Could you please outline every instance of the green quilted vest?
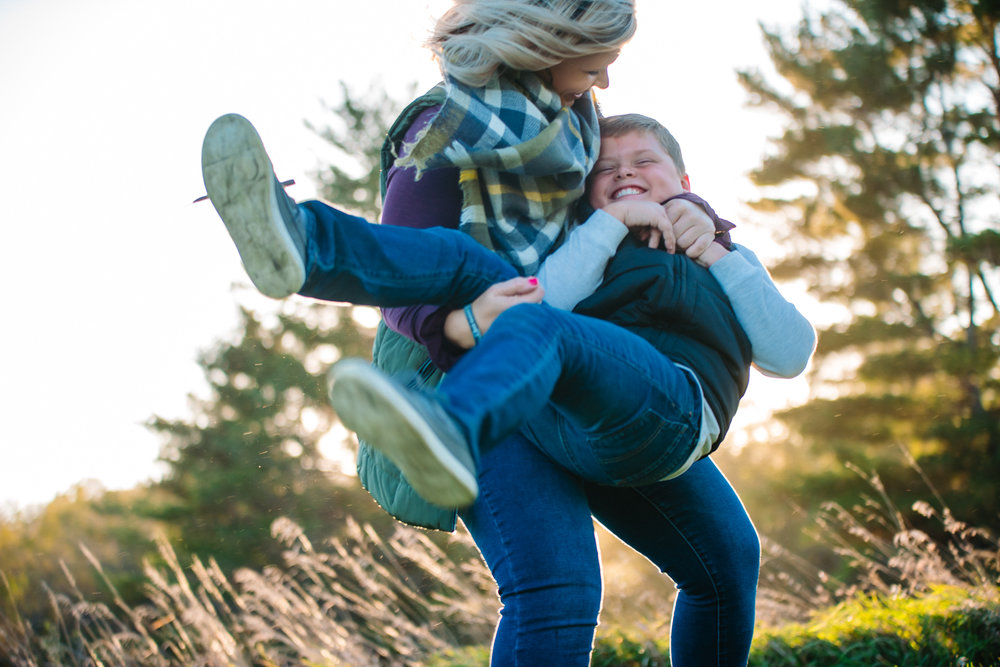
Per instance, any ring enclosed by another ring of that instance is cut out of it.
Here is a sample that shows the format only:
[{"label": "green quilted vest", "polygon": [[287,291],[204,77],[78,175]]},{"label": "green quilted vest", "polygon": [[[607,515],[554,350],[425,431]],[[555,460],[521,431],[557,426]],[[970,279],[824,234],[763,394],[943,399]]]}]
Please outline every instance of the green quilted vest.
[{"label": "green quilted vest", "polygon": [[[402,522],[421,527],[451,531],[456,528],[457,514],[455,510],[439,508],[426,502],[412,489],[396,466],[371,446],[362,441],[359,446],[357,461],[358,476],[363,486],[383,509]],[[373,364],[391,375],[414,370],[424,383],[435,387],[443,375],[430,361],[427,351],[419,344],[393,331],[380,321],[373,348]],[[401,141],[417,116],[428,108],[443,103],[446,95],[440,84],[409,104],[389,129],[381,151],[381,193],[385,197],[388,171],[395,161]]]}]

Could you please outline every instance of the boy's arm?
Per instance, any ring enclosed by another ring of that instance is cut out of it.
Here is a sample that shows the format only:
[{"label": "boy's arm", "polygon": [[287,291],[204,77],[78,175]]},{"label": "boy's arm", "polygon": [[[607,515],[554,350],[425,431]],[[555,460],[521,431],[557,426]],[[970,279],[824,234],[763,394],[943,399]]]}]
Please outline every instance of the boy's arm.
[{"label": "boy's arm", "polygon": [[553,307],[571,311],[575,305],[595,291],[602,281],[607,264],[628,232],[628,228],[618,219],[602,210],[597,210],[582,224],[573,229],[562,245],[545,259],[536,276],[545,291],[544,301]]},{"label": "boy's arm", "polygon": [[[680,251],[681,243],[675,234],[677,222],[671,216],[681,214],[681,210],[669,214],[660,203],[648,201],[622,200],[596,211],[582,224],[574,229],[560,247],[546,258],[537,276],[545,291],[545,302],[557,308],[571,310],[581,301],[592,294],[601,285],[607,264],[614,255],[622,240],[631,232],[635,232],[652,247],[664,246],[668,252]],[[721,223],[713,219],[706,204],[677,204],[685,215],[685,245],[702,241],[711,242]],[[727,230],[732,227],[731,223],[721,221]]]},{"label": "boy's arm", "polygon": [[812,326],[798,310],[780,294],[767,271],[751,250],[733,243],[729,253],[716,245],[705,252],[719,255],[710,265],[709,269],[729,298],[737,318],[751,342],[753,363],[763,374],[790,379],[803,371],[812,355],[816,341],[816,335]]}]

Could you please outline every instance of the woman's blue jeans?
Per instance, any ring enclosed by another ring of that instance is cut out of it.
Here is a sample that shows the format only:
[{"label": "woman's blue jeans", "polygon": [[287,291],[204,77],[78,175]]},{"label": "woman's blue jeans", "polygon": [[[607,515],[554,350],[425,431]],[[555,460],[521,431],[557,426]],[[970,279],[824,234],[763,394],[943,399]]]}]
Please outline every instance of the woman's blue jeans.
[{"label": "woman's blue jeans", "polygon": [[[744,664],[749,649],[759,555],[756,534],[735,492],[710,460],[702,460],[675,480],[656,482],[684,459],[700,424],[701,397],[694,380],[642,339],[612,324],[530,303],[511,309],[499,316],[483,340],[454,367],[439,387],[442,403],[479,449],[480,498],[462,515],[498,582],[504,609],[494,646],[494,665],[587,665],[600,602],[600,577],[591,514],[672,577],[680,589],[673,620],[672,653],[675,666]],[[307,281],[299,293],[319,299],[385,306],[427,303],[462,307],[491,285],[517,275],[514,269],[461,232],[372,225],[315,201],[300,205],[307,213]]]},{"label": "woman's blue jeans", "polygon": [[493,667],[587,667],[601,604],[602,579],[592,517],[670,577],[677,586],[670,633],[671,664],[675,667],[745,666],[752,640],[760,549],[757,534],[734,489],[710,459],[701,459],[679,478],[636,487],[611,487],[585,481],[551,460],[523,435],[514,435],[499,446],[483,451],[479,476],[480,495],[474,505],[460,513],[495,578],[503,605],[493,644]]}]

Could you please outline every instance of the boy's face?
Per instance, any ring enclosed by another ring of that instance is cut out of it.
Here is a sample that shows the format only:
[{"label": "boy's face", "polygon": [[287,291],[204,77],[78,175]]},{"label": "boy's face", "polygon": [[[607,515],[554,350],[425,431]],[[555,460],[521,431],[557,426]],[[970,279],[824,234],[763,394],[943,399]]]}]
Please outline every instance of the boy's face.
[{"label": "boy's face", "polygon": [[620,136],[602,138],[599,157],[589,179],[589,201],[596,210],[618,200],[648,200],[661,202],[670,197],[690,190],[690,183],[687,175],[681,176],[669,154],[652,134],[642,131],[635,131]]}]

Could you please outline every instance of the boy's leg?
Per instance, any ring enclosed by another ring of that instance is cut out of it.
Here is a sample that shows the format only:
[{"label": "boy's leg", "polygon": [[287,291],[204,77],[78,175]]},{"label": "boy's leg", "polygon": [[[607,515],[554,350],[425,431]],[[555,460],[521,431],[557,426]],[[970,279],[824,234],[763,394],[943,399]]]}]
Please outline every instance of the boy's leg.
[{"label": "boy's leg", "polygon": [[519,275],[512,266],[462,232],[443,228],[419,229],[369,223],[363,219],[343,213],[321,202],[309,200],[298,207],[307,215],[307,279],[298,291],[301,295],[326,300],[387,307],[423,304],[449,305],[458,308],[470,303],[490,286]]},{"label": "boy's leg", "polygon": [[431,503],[446,506],[465,506],[473,501],[478,489],[462,480],[474,475],[480,451],[515,433],[528,421],[535,442],[544,442],[551,457],[586,480],[607,484],[637,485],[652,482],[677,471],[687,460],[699,434],[701,419],[701,394],[693,378],[641,338],[613,324],[535,304],[525,304],[513,307],[499,316],[481,342],[460,360],[432,395],[417,393],[361,362],[349,360],[333,366],[331,399],[345,425],[393,461],[418,493]]},{"label": "boy's leg", "polygon": [[234,241],[252,282],[265,294],[279,299],[296,292],[320,299],[381,306],[428,304],[464,306],[490,285],[517,276],[515,269],[459,231],[441,229],[423,230],[374,225],[319,202],[296,203],[287,196],[274,175],[272,166],[257,132],[245,118],[232,114],[217,119],[208,130],[203,144],[202,165],[207,192]]},{"label": "boy's leg", "polygon": [[547,454],[582,478],[598,483],[634,486],[659,480],[679,469],[690,456],[700,431],[702,400],[696,381],[645,340],[614,324],[530,303],[513,307],[500,316],[478,346],[464,356],[438,387],[437,399],[473,445],[486,448],[522,426]]}]

